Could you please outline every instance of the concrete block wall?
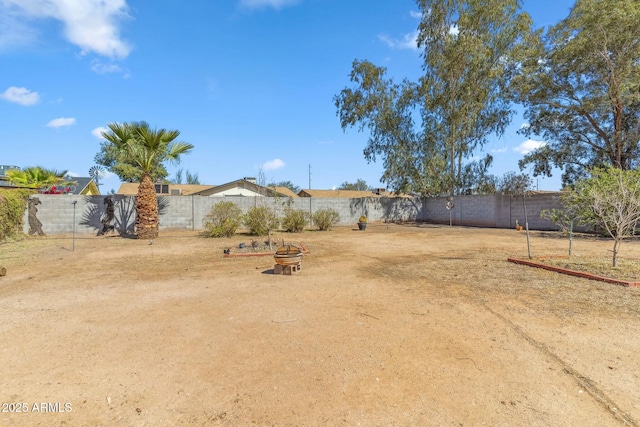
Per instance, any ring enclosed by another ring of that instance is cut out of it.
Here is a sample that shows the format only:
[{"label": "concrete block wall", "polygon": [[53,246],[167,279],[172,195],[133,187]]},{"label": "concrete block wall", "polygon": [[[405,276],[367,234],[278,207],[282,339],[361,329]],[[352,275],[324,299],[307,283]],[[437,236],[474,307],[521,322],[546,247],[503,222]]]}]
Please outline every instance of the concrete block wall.
[{"label": "concrete block wall", "polygon": [[[367,216],[369,222],[418,220],[445,224],[449,224],[450,214],[453,225],[479,226],[485,227],[514,228],[516,219],[524,226],[524,209],[521,198],[498,194],[478,196],[455,196],[454,201],[455,206],[450,212],[446,207],[447,198],[443,197],[429,198],[390,198],[386,197],[349,199],[315,198],[295,198],[217,197],[189,196],[159,196],[160,220],[160,229],[172,228],[197,231],[203,229],[203,220],[215,204],[221,201],[233,201],[245,214],[251,207],[263,204],[275,208],[282,218],[286,206],[312,213],[322,209],[333,208],[340,214],[340,225],[355,225],[361,215]],[[43,231],[48,234],[66,234],[74,231],[79,234],[97,234],[102,227],[101,219],[105,210],[104,196],[50,195],[37,195],[41,202],[37,207],[37,216],[42,224]],[[530,229],[553,230],[557,226],[539,217],[541,209],[561,208],[558,192],[529,195],[526,200],[527,214]],[[115,211],[115,227],[121,234],[133,234],[135,221],[135,196],[114,195]],[[25,210],[24,231],[29,231],[28,215]]]},{"label": "concrete block wall", "polygon": [[[525,219],[523,200],[521,196],[511,196],[499,194],[491,195],[476,195],[454,196],[454,208],[450,211],[446,209],[447,197],[426,198],[426,220],[433,223],[449,224],[451,213],[451,221],[452,225],[474,226],[504,228],[515,228],[516,219],[524,227]],[[530,229],[541,230],[557,230],[556,225],[540,217],[540,212],[545,209],[563,209],[558,193],[534,193],[526,196],[526,212]]]}]

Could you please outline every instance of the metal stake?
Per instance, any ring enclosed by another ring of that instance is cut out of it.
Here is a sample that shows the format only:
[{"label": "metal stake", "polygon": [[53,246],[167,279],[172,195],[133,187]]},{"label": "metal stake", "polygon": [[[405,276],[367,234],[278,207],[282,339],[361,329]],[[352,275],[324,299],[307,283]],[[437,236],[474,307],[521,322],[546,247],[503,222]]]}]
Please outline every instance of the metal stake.
[{"label": "metal stake", "polygon": [[72,242],[72,251],[76,250],[75,249],[75,239],[76,223],[75,219],[76,207],[77,201],[74,201],[72,202],[73,206],[73,223]]}]

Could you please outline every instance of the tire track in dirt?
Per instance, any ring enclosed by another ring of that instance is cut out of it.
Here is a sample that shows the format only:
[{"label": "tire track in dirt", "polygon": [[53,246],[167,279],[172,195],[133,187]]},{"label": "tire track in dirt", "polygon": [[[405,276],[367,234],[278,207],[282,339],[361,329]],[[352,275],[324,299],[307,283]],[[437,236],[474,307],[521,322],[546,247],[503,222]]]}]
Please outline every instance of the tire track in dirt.
[{"label": "tire track in dirt", "polygon": [[607,396],[605,392],[599,388],[595,382],[588,377],[578,372],[552,351],[542,342],[535,339],[522,330],[519,326],[499,313],[494,310],[484,303],[475,302],[484,308],[511,328],[514,332],[520,336],[533,346],[560,365],[565,373],[574,379],[575,382],[587,391],[587,393],[601,405],[615,418],[627,425],[638,427],[639,425],[629,413],[621,409],[617,403]]},{"label": "tire track in dirt", "polygon": [[[468,303],[483,308],[501,321],[519,336],[552,360],[561,367],[563,372],[568,375],[581,387],[600,405],[616,419],[626,425],[636,427],[640,427],[640,424],[626,411],[622,410],[618,404],[612,399],[598,386],[594,380],[576,370],[555,353],[543,342],[537,340],[525,332],[522,328],[512,321],[508,319],[488,306],[486,302],[462,293],[457,293],[456,298],[464,299]],[[371,259],[376,263],[376,267],[368,266],[362,270],[376,271],[374,274],[384,275],[385,269],[392,266],[396,268],[402,266],[409,267],[413,265],[405,257],[399,257],[396,264],[392,260],[371,256],[365,257]],[[391,273],[386,272],[389,277],[397,277],[398,269]],[[438,259],[450,259],[441,257]],[[402,278],[407,279],[411,276]]]}]

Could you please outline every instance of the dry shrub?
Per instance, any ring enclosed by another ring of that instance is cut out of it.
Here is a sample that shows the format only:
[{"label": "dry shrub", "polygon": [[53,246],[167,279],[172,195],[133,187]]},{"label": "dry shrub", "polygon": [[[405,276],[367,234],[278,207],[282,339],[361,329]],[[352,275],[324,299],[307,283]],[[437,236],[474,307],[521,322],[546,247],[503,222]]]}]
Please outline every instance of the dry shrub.
[{"label": "dry shrub", "polygon": [[243,217],[242,211],[234,202],[224,201],[218,203],[213,206],[210,212],[203,221],[203,224],[206,230],[202,233],[208,237],[232,237],[242,223]]},{"label": "dry shrub", "polygon": [[330,230],[333,226],[337,225],[340,219],[339,213],[333,208],[329,208],[316,211],[312,217],[313,222],[321,231]]}]

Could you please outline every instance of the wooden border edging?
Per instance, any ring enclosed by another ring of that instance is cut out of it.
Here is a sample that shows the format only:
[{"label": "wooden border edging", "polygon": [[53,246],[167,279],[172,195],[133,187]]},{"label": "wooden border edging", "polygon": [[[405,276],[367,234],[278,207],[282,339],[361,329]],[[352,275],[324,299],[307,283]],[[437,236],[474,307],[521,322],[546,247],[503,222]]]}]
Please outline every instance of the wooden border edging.
[{"label": "wooden border edging", "polygon": [[618,285],[625,287],[640,287],[640,282],[628,281],[610,278],[608,277],[600,276],[584,272],[572,270],[540,263],[533,261],[512,258],[508,258],[507,261],[517,264],[540,268],[568,275],[584,278],[591,280],[601,281]]}]

